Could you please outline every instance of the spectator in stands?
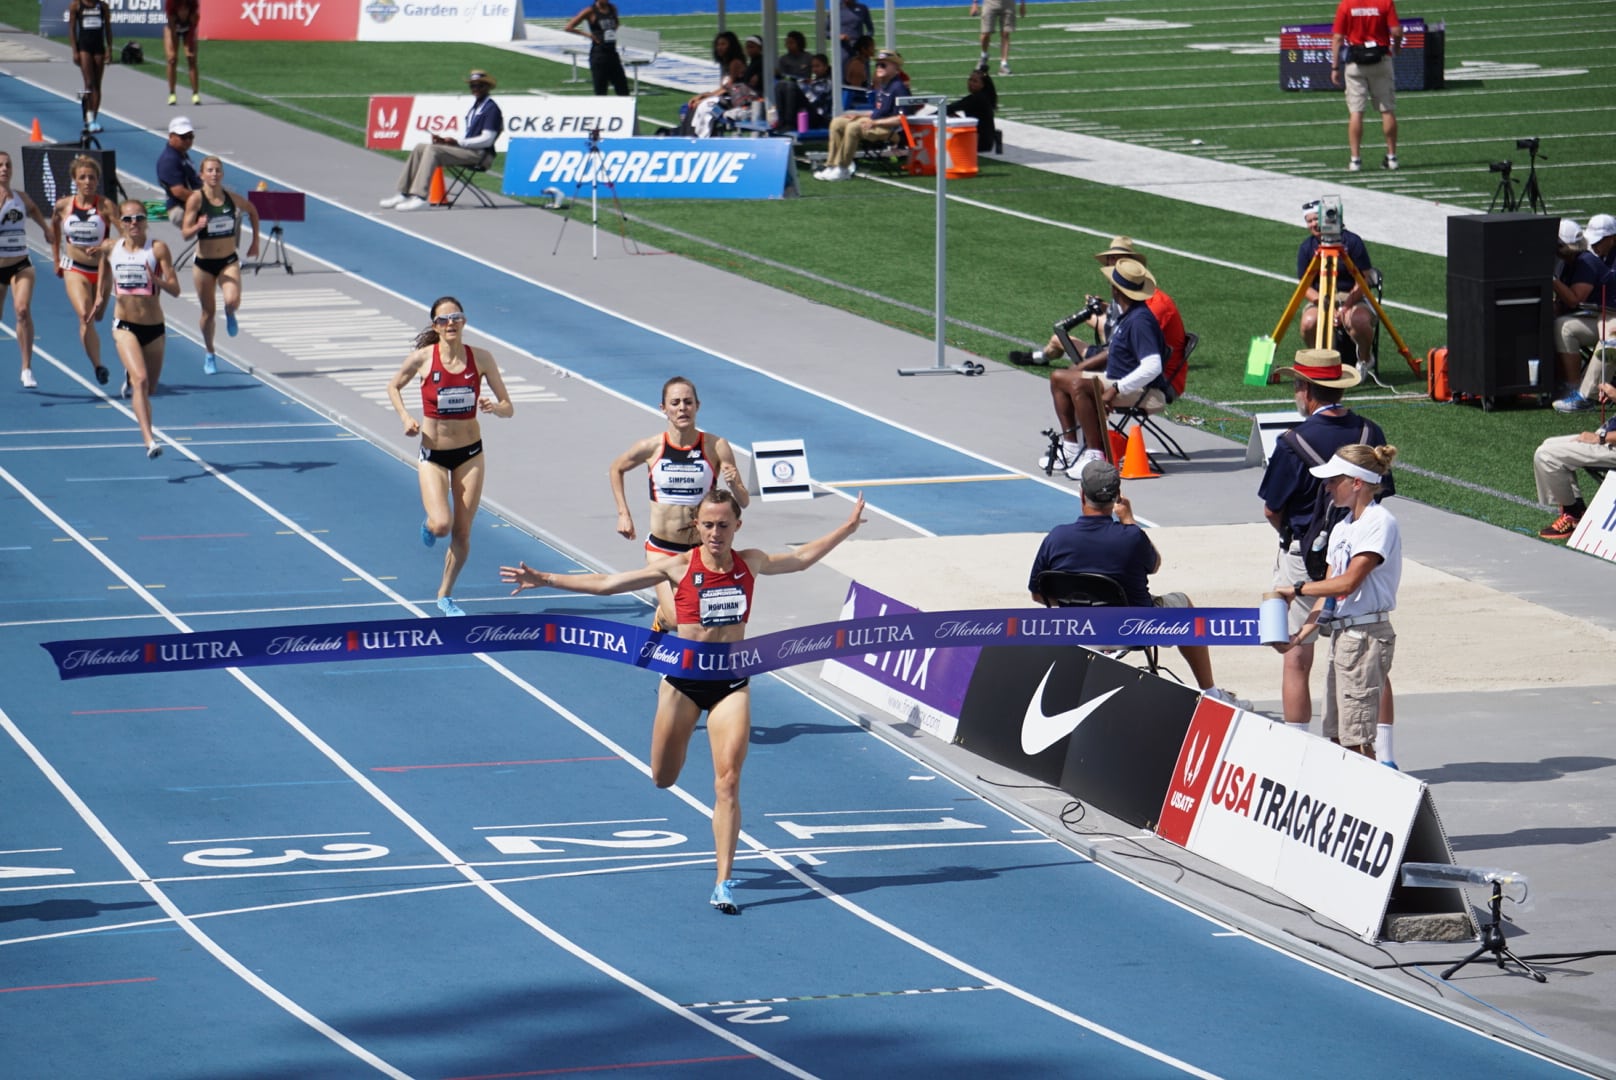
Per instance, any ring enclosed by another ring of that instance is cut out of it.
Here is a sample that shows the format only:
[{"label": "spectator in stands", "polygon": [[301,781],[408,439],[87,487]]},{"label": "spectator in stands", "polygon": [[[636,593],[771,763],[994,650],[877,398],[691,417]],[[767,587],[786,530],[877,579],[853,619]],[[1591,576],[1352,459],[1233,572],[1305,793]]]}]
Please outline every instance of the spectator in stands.
[{"label": "spectator in stands", "polygon": [[995,123],[995,116],[998,99],[997,91],[991,77],[983,70],[972,70],[967,79],[967,95],[947,107],[947,115],[971,117],[977,119],[977,144],[981,152],[1001,152],[1002,148]]},{"label": "spectator in stands", "polygon": [[807,128],[817,130],[827,128],[832,114],[831,103],[831,70],[828,55],[818,52],[810,58],[807,73],[799,79],[783,79],[777,82],[776,104],[781,124],[788,126],[795,122],[799,113],[807,112]]},{"label": "spectator in stands", "polygon": [[902,112],[897,104],[898,99],[912,95],[909,84],[903,72],[901,54],[884,50],[876,57],[876,83],[869,111],[849,110],[831,121],[826,167],[814,174],[816,179],[832,181],[848,180],[855,172],[854,159],[863,142],[888,142],[900,133]]},{"label": "spectator in stands", "polygon": [[868,89],[872,84],[872,75],[876,53],[874,38],[867,35],[857,39],[851,56],[844,57],[843,72],[843,87],[859,89]]},{"label": "spectator in stands", "polygon": [[[1000,34],[1000,59],[998,72],[1001,76],[1011,74],[1009,59],[1011,35],[1015,28],[1017,2],[1012,0],[971,0],[969,15],[975,17],[980,13],[980,53],[978,70],[986,74],[989,62],[988,51],[993,30],[997,27]],[[1020,16],[1026,17],[1026,0],[1019,0]]]},{"label": "spectator in stands", "polygon": [[751,105],[757,96],[745,79],[746,63],[738,57],[731,60],[729,69],[719,86],[715,89],[696,96],[688,101],[686,119],[691,135],[702,138],[711,137],[720,117],[731,121],[749,118],[751,114]]},{"label": "spectator in stands", "polygon": [[761,36],[753,35],[744,40],[743,47],[743,54],[746,60],[745,82],[756,92],[761,95],[763,75],[763,40]]},{"label": "spectator in stands", "polygon": [[1381,164],[1382,169],[1394,171],[1398,168],[1394,57],[1401,46],[1403,35],[1393,0],[1340,0],[1332,26],[1331,79],[1335,86],[1343,85],[1342,65],[1345,60],[1345,89],[1349,118],[1349,172],[1361,170],[1361,145],[1366,105],[1372,102],[1380,113],[1386,152]]},{"label": "spectator in stands", "polygon": [[[1109,360],[1109,348],[1104,344],[1097,344],[1086,351],[1083,357],[1072,358],[1072,367],[1051,371],[1050,390],[1060,429],[1066,437],[1052,464],[1047,453],[1039,462],[1039,468],[1064,468],[1074,480],[1080,472],[1079,458],[1084,445],[1077,437],[1076,403],[1080,396],[1087,398],[1091,393],[1085,373],[1105,370]],[[1173,299],[1158,285],[1144,301],[1160,327],[1167,352],[1163,371],[1175,395],[1183,392],[1187,375],[1186,336],[1183,320]],[[1148,260],[1128,236],[1116,236],[1106,248],[1094,256],[1103,268],[1111,268],[1125,257],[1145,266]],[[1012,351],[1008,360],[1019,365],[1045,365],[1065,355],[1059,336],[1052,335],[1045,347],[1034,352]],[[1088,316],[1082,323],[1093,327],[1103,342],[1106,329],[1120,318],[1122,309],[1112,304],[1105,313]]]},{"label": "spectator in stands", "polygon": [[189,159],[188,153],[194,141],[194,128],[188,116],[176,116],[168,124],[167,144],[157,158],[156,173],[160,187],[164,190],[167,216],[170,223],[178,227],[183,219],[186,204],[192,192],[201,189],[201,179]]},{"label": "spectator in stands", "polygon": [[811,75],[811,56],[806,51],[806,38],[800,31],[792,30],[785,35],[786,51],[777,58],[775,66],[777,77],[790,80],[803,80]]},{"label": "spectator in stands", "polygon": [[103,131],[98,116],[102,95],[102,83],[106,62],[114,47],[111,9],[105,0],[72,0],[67,17],[73,63],[81,70],[84,91],[83,112],[85,131],[92,133]]},{"label": "spectator in stands", "polygon": [[[1340,447],[1351,444],[1385,445],[1385,434],[1374,422],[1353,414],[1342,403],[1344,391],[1362,381],[1358,371],[1342,365],[1340,354],[1332,350],[1298,350],[1292,367],[1278,368],[1274,374],[1293,376],[1293,395],[1303,422],[1277,442],[1258,490],[1265,518],[1278,534],[1279,543],[1272,580],[1275,585],[1289,585],[1309,577],[1302,541],[1316,515],[1324,511],[1329,497],[1309,468],[1327,461]],[[1286,722],[1306,728],[1313,714],[1309,680],[1314,654],[1315,635],[1307,634],[1284,654],[1282,670],[1282,716]],[[1290,604],[1289,628],[1293,634],[1301,629],[1311,610],[1311,602]],[[1392,724],[1391,688],[1388,681],[1381,709],[1384,724]],[[1388,473],[1381,488],[1381,499],[1395,494],[1395,480]]]},{"label": "spectator in stands", "polygon": [[874,25],[870,10],[861,0],[843,0],[839,15],[839,32],[838,37],[843,53],[844,68],[848,65],[857,51],[861,38],[869,36],[873,45]]},{"label": "spectator in stands", "polygon": [[1153,413],[1165,407],[1168,384],[1163,374],[1167,349],[1158,320],[1146,302],[1155,289],[1155,278],[1140,261],[1124,258],[1102,272],[1121,315],[1112,324],[1103,369],[1075,371],[1075,388],[1068,394],[1073,422],[1062,429],[1079,436],[1074,460],[1066,475],[1077,479],[1087,461],[1105,458],[1105,414],[1110,408],[1137,405]]},{"label": "spectator in stands", "polygon": [[[1568,269],[1554,280],[1556,298],[1565,314],[1556,320],[1555,329],[1561,397],[1553,403],[1557,411],[1568,413],[1593,408],[1595,390],[1605,379],[1605,350],[1600,343],[1616,335],[1616,275],[1616,218],[1604,213],[1593,217],[1580,238],[1587,250],[1569,249],[1565,243],[1566,232],[1562,221],[1560,254]],[[1590,362],[1585,373],[1582,367],[1582,352],[1589,349],[1598,360]]]},{"label": "spectator in stands", "polygon": [[[1050,606],[1053,602],[1039,592],[1039,577],[1046,571],[1101,574],[1113,579],[1122,587],[1131,608],[1187,608],[1194,606],[1182,591],[1152,596],[1147,579],[1161,568],[1161,557],[1143,529],[1135,523],[1129,500],[1121,494],[1121,478],[1116,466],[1102,460],[1087,462],[1080,480],[1082,511],[1077,521],[1056,526],[1044,538],[1030,570],[1028,588],[1033,601]],[[1188,664],[1198,687],[1209,697],[1246,707],[1250,706],[1215,685],[1209,650],[1206,646],[1179,646],[1179,652]]]},{"label": "spectator in stands", "polygon": [[[1552,523],[1540,531],[1539,537],[1551,540],[1566,540],[1572,535],[1586,510],[1577,479],[1577,469],[1616,470],[1616,415],[1612,415],[1595,431],[1547,438],[1534,452],[1533,467],[1539,503],[1560,506],[1560,513]],[[1616,403],[1616,384],[1604,382],[1597,387],[1596,394],[1601,403]]]},{"label": "spectator in stands", "polygon": [[604,96],[609,85],[617,96],[630,96],[629,84],[617,46],[617,34],[620,24],[618,9],[610,0],[595,0],[592,4],[571,18],[562,28],[564,32],[576,33],[588,37],[591,42],[589,62],[594,95]]},{"label": "spectator in stands", "polygon": [[718,65],[719,74],[721,79],[728,75],[731,61],[737,58],[745,59],[740,40],[734,32],[726,30],[718,33],[713,39],[712,54],[714,62]]},{"label": "spectator in stands", "polygon": [[[1374,370],[1373,340],[1376,316],[1364,293],[1343,262],[1338,268],[1336,306],[1334,314],[1335,334],[1347,333],[1355,345],[1359,375],[1367,375]],[[1319,203],[1314,202],[1304,205],[1304,218],[1309,234],[1299,246],[1296,263],[1296,275],[1299,281],[1305,277],[1315,254],[1323,243],[1319,222]],[[1322,271],[1316,271],[1306,290],[1307,301],[1301,313],[1299,331],[1305,345],[1313,345],[1319,316],[1319,281]],[[1343,227],[1340,247],[1361,274],[1367,276],[1372,268],[1369,252],[1361,237]]]},{"label": "spectator in stands", "polygon": [[1316,581],[1303,577],[1288,585],[1276,584],[1275,593],[1291,602],[1312,600],[1307,620],[1282,650],[1292,649],[1328,616],[1332,630],[1326,682],[1322,735],[1334,743],[1396,769],[1391,724],[1385,712],[1396,637],[1389,615],[1394,610],[1403,566],[1398,522],[1377,500],[1397,452],[1395,447],[1350,444],[1337,449],[1328,461],[1308,470],[1343,515],[1328,534],[1328,575]]},{"label": "spectator in stands", "polygon": [[475,97],[466,115],[460,139],[432,134],[430,142],[418,144],[413,148],[400,174],[397,193],[380,201],[381,207],[412,211],[426,205],[433,174],[441,166],[485,167],[493,160],[495,143],[503,130],[503,116],[499,106],[489,95],[496,84],[494,77],[479,68],[469,72],[466,82]]},{"label": "spectator in stands", "polygon": [[187,63],[192,105],[200,105],[197,32],[200,18],[199,0],[165,0],[165,15],[164,42],[168,93],[167,104],[172,107],[177,104],[176,87],[178,52],[183,48]]}]

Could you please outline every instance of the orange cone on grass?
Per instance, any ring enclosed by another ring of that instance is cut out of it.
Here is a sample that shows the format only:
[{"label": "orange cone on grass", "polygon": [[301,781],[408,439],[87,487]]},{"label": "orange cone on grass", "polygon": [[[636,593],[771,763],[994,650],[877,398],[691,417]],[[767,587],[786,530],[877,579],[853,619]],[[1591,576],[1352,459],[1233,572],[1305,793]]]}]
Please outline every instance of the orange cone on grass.
[{"label": "orange cone on grass", "polygon": [[430,205],[439,206],[446,204],[447,198],[442,166],[434,169],[430,184],[428,201]]},{"label": "orange cone on grass", "polygon": [[40,143],[44,141],[44,138],[39,120],[35,117],[32,122],[30,137],[30,142],[35,143]]},{"label": "orange cone on grass", "polygon": [[1121,475],[1123,479],[1136,479],[1155,478],[1161,475],[1150,468],[1148,453],[1145,446],[1142,426],[1135,422],[1129,430]]}]

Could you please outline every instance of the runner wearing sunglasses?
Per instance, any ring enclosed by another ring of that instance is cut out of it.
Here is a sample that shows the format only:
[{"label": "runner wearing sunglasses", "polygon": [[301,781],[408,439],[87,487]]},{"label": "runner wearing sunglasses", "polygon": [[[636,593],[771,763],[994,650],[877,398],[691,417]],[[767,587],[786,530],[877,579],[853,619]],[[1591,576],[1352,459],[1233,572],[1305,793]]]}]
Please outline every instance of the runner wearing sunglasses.
[{"label": "runner wearing sunglasses", "polygon": [[[488,351],[477,352],[462,342],[466,318],[459,300],[445,295],[431,305],[432,325],[416,337],[415,347],[388,386],[388,394],[408,437],[421,436],[419,478],[426,517],[419,530],[422,543],[431,548],[440,537],[451,536],[436,604],[441,612],[451,617],[465,614],[452,597],[453,588],[468,556],[472,523],[479,505],[485,477],[479,411],[508,419],[515,411],[496,363]],[[408,413],[401,392],[419,376],[421,380],[422,420]],[[494,397],[481,393],[484,378]]]},{"label": "runner wearing sunglasses", "polygon": [[163,451],[153,432],[150,397],[159,380],[163,364],[166,332],[159,292],[178,297],[181,289],[167,244],[148,238],[147,215],[142,202],[129,200],[119,206],[123,237],[102,255],[98,270],[98,297],[94,306],[82,319],[92,324],[104,311],[109,293],[116,292],[113,340],[126,374],[121,394],[132,399],[132,405],[149,458],[156,458]]}]

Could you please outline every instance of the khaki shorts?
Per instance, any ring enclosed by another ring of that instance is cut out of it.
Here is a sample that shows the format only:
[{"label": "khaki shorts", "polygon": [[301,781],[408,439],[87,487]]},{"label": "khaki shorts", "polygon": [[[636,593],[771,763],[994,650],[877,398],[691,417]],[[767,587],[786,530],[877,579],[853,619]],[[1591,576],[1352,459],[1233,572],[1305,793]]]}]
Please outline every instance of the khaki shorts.
[{"label": "khaki shorts", "polygon": [[[1164,410],[1166,406],[1166,400],[1162,391],[1154,387],[1146,387],[1143,391],[1127,394],[1121,393],[1113,400],[1112,407],[1122,406],[1129,407],[1138,404],[1147,412],[1155,413]],[[1082,373],[1085,377],[1099,381],[1103,387],[1109,388],[1115,385],[1114,381],[1107,378],[1103,373],[1087,371]]]},{"label": "khaki shorts", "polygon": [[984,0],[981,7],[980,34],[987,35],[1002,21],[1002,30],[1007,33],[1013,31],[1016,24],[1016,6],[1013,0]]},{"label": "khaki shorts", "polygon": [[1371,65],[1348,63],[1345,67],[1344,86],[1349,113],[1360,114],[1366,112],[1366,105],[1372,101],[1380,113],[1395,113],[1395,73],[1392,58],[1388,56],[1379,62]]},{"label": "khaki shorts", "polygon": [[1602,325],[1596,315],[1584,315],[1579,313],[1560,316],[1554,324],[1557,352],[1571,354],[1594,348],[1599,341],[1616,334],[1616,316],[1608,317]]},{"label": "khaki shorts", "polygon": [[1396,635],[1389,620],[1337,631],[1331,637],[1329,665],[1326,670],[1322,732],[1324,737],[1336,740],[1344,747],[1374,746],[1382,692],[1392,664]]},{"label": "khaki shorts", "polygon": [[[1276,558],[1272,580],[1273,586],[1293,586],[1297,581],[1309,579],[1304,558],[1300,553],[1292,553],[1291,548],[1297,547],[1294,541],[1290,548],[1281,548]],[[1289,632],[1294,635],[1301,629],[1314,605],[1316,598],[1308,597],[1294,597],[1287,608]],[[1308,645],[1313,644],[1319,635],[1317,626],[1299,644]]]}]

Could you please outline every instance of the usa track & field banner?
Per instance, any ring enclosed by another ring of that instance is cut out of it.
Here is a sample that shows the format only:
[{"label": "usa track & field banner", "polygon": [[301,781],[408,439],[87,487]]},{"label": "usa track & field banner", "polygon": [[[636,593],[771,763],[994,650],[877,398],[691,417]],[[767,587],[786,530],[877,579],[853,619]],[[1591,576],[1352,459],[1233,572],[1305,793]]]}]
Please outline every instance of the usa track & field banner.
[{"label": "usa track & field banner", "polygon": [[1025,645],[1141,646],[1146,645],[1258,645],[1258,610],[1253,608],[1071,608],[909,612],[812,625],[731,643],[705,643],[618,622],[564,614],[498,614],[233,629],[204,632],[44,642],[63,680],[96,676],[517,651],[559,652],[613,661],[690,679],[736,679],[817,661],[880,650]]}]

